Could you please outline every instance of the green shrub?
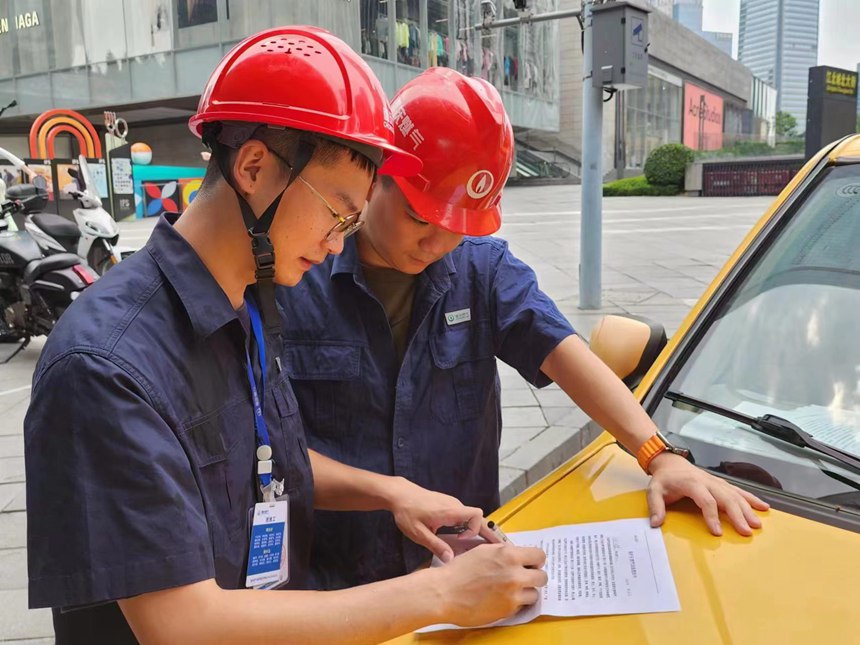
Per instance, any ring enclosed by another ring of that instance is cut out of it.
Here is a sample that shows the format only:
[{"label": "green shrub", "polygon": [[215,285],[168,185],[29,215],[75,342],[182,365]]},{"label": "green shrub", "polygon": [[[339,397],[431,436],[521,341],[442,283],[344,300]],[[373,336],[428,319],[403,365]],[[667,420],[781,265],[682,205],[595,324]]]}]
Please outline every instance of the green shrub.
[{"label": "green shrub", "polygon": [[614,196],[658,196],[677,195],[680,191],[679,186],[656,186],[649,183],[644,175],[617,180],[603,185],[603,195],[607,197]]},{"label": "green shrub", "polygon": [[656,186],[673,186],[680,189],[683,185],[687,164],[693,161],[693,153],[691,149],[681,144],[665,144],[654,149],[647,158],[644,167],[644,174],[650,184]]}]

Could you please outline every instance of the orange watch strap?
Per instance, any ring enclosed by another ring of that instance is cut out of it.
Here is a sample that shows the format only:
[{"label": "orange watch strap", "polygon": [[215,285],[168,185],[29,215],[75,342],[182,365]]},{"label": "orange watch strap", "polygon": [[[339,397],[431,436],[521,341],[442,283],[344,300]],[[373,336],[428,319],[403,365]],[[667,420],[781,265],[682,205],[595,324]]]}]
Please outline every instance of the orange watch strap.
[{"label": "orange watch strap", "polygon": [[637,461],[644,472],[648,473],[648,469],[651,463],[656,456],[665,451],[667,447],[663,440],[657,434],[653,434],[639,449],[637,455]]}]

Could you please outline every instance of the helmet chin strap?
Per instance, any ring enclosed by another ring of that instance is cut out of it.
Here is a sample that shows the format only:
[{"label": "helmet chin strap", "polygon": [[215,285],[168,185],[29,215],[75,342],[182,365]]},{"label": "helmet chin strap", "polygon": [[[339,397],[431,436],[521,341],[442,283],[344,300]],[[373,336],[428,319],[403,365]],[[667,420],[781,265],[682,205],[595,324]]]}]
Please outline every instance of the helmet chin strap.
[{"label": "helmet chin strap", "polygon": [[304,137],[300,137],[297,145],[293,167],[286,185],[258,218],[249,204],[235,184],[229,162],[229,148],[218,140],[219,124],[213,124],[204,131],[203,142],[210,148],[221,173],[236,195],[245,227],[251,240],[251,248],[255,264],[256,298],[265,330],[272,334],[280,334],[281,326],[280,317],[277,310],[275,294],[275,251],[269,235],[270,228],[284,193],[303,170],[313,155],[314,144]]}]

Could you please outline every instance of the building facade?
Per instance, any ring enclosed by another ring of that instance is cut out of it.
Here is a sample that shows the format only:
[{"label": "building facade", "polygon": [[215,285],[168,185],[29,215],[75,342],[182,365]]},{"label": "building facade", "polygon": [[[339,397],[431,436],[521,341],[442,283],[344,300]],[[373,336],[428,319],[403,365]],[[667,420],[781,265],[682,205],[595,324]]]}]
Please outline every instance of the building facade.
[{"label": "building facade", "polygon": [[800,130],[805,127],[809,68],[818,64],[819,0],[741,0],[740,13],[738,58],[753,74],[777,89],[777,110],[787,112],[796,118]]},{"label": "building facade", "polygon": [[[475,28],[489,11],[500,17],[517,16],[512,0],[243,0],[0,0],[0,108],[13,101],[18,103],[0,117],[0,145],[25,156],[26,133],[37,114],[57,107],[78,110],[100,128],[103,110],[114,110],[129,122],[134,139],[150,143],[156,163],[199,164],[201,147],[185,127],[208,77],[226,52],[244,37],[261,30],[284,24],[313,24],[329,29],[361,53],[379,78],[389,96],[427,67],[442,65],[485,78],[498,87],[516,129],[559,130],[559,22],[546,22],[487,32]],[[559,0],[531,0],[535,12],[555,11]]]},{"label": "building facade", "polygon": [[[672,19],[671,13],[655,9],[649,15],[649,61],[648,82],[645,88],[618,92],[604,104],[603,129],[603,170],[609,176],[640,174],[649,153],[658,146],[667,143],[687,143],[695,149],[718,149],[755,136],[751,103],[753,77],[749,70],[732,57]],[[529,132],[520,136],[526,143],[544,149],[556,149],[573,158],[580,159],[582,132],[582,53],[579,38],[579,28],[575,21],[561,24],[561,128],[559,133]],[[562,0],[560,9],[572,9],[579,6],[579,0]]]},{"label": "building facade", "polygon": [[[0,118],[0,145],[26,157],[27,132],[36,115],[53,108],[76,109],[101,128],[103,109],[114,110],[131,124],[131,141],[147,142],[153,150],[153,164],[200,165],[201,143],[187,130],[187,120],[195,109],[200,91],[221,57],[244,36],[279,24],[315,24],[335,32],[361,53],[380,79],[389,97],[428,66],[448,66],[488,80],[499,89],[513,123],[519,150],[560,157],[575,172],[581,157],[582,121],[582,48],[579,22],[571,18],[492,30],[475,29],[488,14],[500,19],[518,15],[511,0],[0,0],[0,109],[14,99],[18,103]],[[756,133],[752,102],[752,75],[741,63],[672,19],[671,3],[661,2],[649,18],[650,66],[646,88],[619,92],[603,105],[604,169],[609,176],[640,172],[650,151],[664,143],[688,141],[694,148],[715,149]],[[531,0],[531,10],[537,13],[580,8],[580,0]],[[71,141],[62,156],[73,157]]]}]

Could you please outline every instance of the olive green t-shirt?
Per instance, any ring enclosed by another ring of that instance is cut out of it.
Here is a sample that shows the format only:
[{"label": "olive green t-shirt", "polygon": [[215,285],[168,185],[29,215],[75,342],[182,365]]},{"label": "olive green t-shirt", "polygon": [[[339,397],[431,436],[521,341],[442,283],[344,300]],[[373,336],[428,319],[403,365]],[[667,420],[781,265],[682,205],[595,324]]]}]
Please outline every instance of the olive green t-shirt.
[{"label": "olive green t-shirt", "polygon": [[402,362],[407,343],[415,289],[415,281],[417,276],[403,273],[395,269],[374,267],[362,265],[362,269],[368,287],[381,303],[385,311],[389,324],[398,356],[398,360]]}]

